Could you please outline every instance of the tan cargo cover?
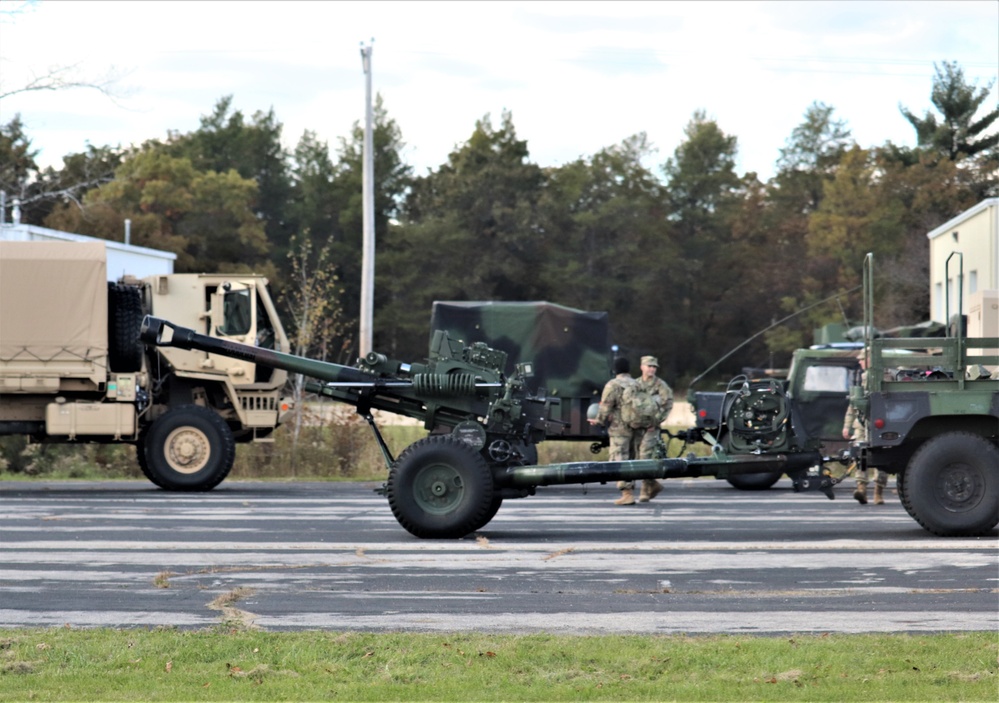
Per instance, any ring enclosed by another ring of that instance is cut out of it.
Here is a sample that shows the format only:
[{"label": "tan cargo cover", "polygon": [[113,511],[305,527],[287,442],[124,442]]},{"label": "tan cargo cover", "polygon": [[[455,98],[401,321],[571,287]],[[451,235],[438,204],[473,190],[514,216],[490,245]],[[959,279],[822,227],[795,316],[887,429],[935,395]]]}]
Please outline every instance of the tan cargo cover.
[{"label": "tan cargo cover", "polygon": [[106,257],[105,246],[100,242],[0,242],[0,393],[57,392],[60,378],[87,379],[96,384],[105,382],[108,350]]}]

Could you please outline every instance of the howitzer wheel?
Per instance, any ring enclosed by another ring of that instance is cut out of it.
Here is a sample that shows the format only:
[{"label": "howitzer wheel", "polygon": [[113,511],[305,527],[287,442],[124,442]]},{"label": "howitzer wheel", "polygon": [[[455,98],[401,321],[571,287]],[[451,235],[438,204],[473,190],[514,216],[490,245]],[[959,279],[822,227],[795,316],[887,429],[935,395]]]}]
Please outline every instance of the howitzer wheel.
[{"label": "howitzer wheel", "polygon": [[390,470],[387,491],[390,507],[398,522],[413,535],[423,538],[460,538],[484,526],[500,507],[495,495],[492,473],[481,454],[463,442],[448,435],[432,435],[412,444],[400,455]]},{"label": "howitzer wheel", "polygon": [[235,441],[230,428],[222,418],[210,409],[194,405],[183,405],[172,408],[154,421],[147,431],[143,432],[137,450],[140,454],[140,466],[147,477],[156,485],[166,490],[187,491],[208,491],[221,483],[230,472],[235,458]]},{"label": "howitzer wheel", "polygon": [[469,532],[476,532],[490,522],[498,512],[502,505],[503,499],[495,496],[490,507],[480,519],[479,524],[475,524]]},{"label": "howitzer wheel", "polygon": [[905,471],[901,496],[904,506],[917,522],[930,532],[942,536],[974,536],[987,533],[999,523],[999,448],[982,437],[964,432],[950,432],[930,439],[914,454]]}]

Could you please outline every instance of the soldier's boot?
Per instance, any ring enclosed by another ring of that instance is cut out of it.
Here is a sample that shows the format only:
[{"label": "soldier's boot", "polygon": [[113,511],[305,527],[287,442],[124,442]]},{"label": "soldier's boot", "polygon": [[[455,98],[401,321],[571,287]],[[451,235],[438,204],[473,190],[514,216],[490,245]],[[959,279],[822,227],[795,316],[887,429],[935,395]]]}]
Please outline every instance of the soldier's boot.
[{"label": "soldier's boot", "polygon": [[638,501],[643,503],[649,501],[659,494],[663,489],[662,484],[653,479],[645,479],[643,482],[642,487]]},{"label": "soldier's boot", "polygon": [[883,492],[883,486],[879,484],[876,484],[874,489],[873,502],[876,505],[884,505]]},{"label": "soldier's boot", "polygon": [[855,490],[853,496],[859,503],[864,504],[868,503],[867,496],[867,482],[858,482]]},{"label": "soldier's boot", "polygon": [[622,493],[620,498],[613,503],[616,505],[634,505],[635,501],[633,491],[632,489],[626,489],[622,489]]}]

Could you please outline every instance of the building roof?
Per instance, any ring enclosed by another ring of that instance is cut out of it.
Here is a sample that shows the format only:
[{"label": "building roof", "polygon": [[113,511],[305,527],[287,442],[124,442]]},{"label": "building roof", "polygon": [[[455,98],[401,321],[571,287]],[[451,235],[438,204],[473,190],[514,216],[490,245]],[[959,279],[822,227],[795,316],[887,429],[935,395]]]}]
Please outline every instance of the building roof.
[{"label": "building roof", "polygon": [[175,253],[72,233],[47,228],[34,225],[0,223],[0,241],[52,241],[99,242],[105,246],[107,261],[107,278],[113,281],[126,274],[141,278],[152,275],[172,274],[177,257]]},{"label": "building roof", "polygon": [[949,232],[963,223],[987,209],[993,207],[999,207],[999,198],[988,198],[941,225],[927,234],[927,238],[931,240],[941,235]]}]

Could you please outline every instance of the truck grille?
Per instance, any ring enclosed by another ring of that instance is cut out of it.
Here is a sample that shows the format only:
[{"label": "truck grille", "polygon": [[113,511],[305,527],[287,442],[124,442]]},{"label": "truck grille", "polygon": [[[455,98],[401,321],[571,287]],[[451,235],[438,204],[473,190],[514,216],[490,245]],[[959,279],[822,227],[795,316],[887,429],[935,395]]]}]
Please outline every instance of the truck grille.
[{"label": "truck grille", "polygon": [[267,411],[276,412],[278,405],[278,398],[274,395],[242,395],[240,399],[243,410],[248,412],[253,411]]}]

